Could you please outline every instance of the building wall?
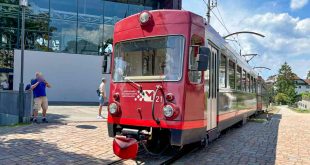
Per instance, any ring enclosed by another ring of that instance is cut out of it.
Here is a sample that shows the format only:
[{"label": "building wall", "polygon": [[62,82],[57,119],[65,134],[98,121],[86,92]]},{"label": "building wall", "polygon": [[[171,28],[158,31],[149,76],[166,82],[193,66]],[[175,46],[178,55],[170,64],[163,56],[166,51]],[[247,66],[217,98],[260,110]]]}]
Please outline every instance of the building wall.
[{"label": "building wall", "polygon": [[308,91],[309,93],[310,91],[310,85],[296,85],[296,86],[295,90],[297,94],[300,94]]},{"label": "building wall", "polygon": [[[102,63],[102,56],[97,56],[59,53],[48,52],[30,51],[25,51],[24,78],[24,82],[25,86],[30,83],[31,79],[35,78],[35,72],[39,71],[43,73],[46,79],[53,87],[47,90],[49,101],[66,102],[97,102],[98,98],[96,92],[102,77],[101,71]],[[14,90],[19,90],[20,74],[20,50],[14,50]],[[105,76],[109,77],[108,75]]]}]

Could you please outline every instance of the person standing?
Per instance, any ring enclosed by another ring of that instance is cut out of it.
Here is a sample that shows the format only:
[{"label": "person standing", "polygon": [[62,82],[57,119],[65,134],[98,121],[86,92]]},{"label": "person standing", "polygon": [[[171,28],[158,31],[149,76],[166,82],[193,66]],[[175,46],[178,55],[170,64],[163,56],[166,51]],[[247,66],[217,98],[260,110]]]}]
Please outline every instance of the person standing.
[{"label": "person standing", "polygon": [[103,119],[102,112],[102,108],[104,104],[104,101],[106,98],[105,82],[105,78],[102,78],[101,85],[100,83],[99,90],[99,108],[98,117],[96,118],[101,119]]},{"label": "person standing", "polygon": [[1,82],[0,87],[1,85],[3,90],[8,90],[9,89],[9,85],[7,81],[8,80],[3,80],[5,81]]},{"label": "person standing", "polygon": [[42,113],[42,121],[43,123],[47,123],[46,115],[48,107],[48,101],[46,93],[46,87],[50,88],[51,86],[44,78],[41,72],[36,72],[35,77],[36,75],[36,79],[32,80],[31,83],[31,89],[33,90],[34,104],[33,121],[34,123],[38,123],[37,116],[38,118],[38,112],[42,107],[43,112]]}]

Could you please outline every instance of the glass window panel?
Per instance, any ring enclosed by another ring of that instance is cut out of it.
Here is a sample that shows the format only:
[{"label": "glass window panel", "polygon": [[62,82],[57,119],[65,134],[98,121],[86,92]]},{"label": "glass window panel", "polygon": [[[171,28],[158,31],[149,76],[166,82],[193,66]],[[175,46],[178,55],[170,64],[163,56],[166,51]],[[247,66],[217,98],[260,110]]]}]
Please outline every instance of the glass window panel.
[{"label": "glass window panel", "polygon": [[226,69],[227,65],[226,67],[227,62],[226,58],[222,53],[221,58],[219,72],[219,86],[223,88],[226,88],[227,87],[226,82],[226,75],[227,67]]},{"label": "glass window panel", "polygon": [[139,5],[129,4],[128,9],[128,16],[138,13],[144,10],[145,10],[143,5],[141,4]]},{"label": "glass window panel", "polygon": [[49,44],[51,51],[59,52],[76,53],[76,22],[74,21],[70,21],[62,20],[52,19],[50,23],[50,31],[51,31],[50,35],[50,39]]},{"label": "glass window panel", "polygon": [[247,71],[243,70],[242,75],[242,91],[246,91],[247,87],[246,78],[246,72]]},{"label": "glass window panel", "polygon": [[102,42],[103,36],[103,6],[103,1],[101,0],[79,0],[78,3],[78,26],[77,47],[77,53],[79,54],[83,54],[98,55],[99,53],[99,46]]},{"label": "glass window panel", "polygon": [[229,85],[231,89],[235,89],[235,63],[231,61],[229,61]]},{"label": "glass window panel", "polygon": [[41,17],[48,18],[49,16],[49,0],[29,0],[28,3],[28,10],[29,8],[28,12],[27,12],[30,17]]},{"label": "glass window panel", "polygon": [[247,91],[250,92],[250,85],[251,87],[250,80],[250,74],[247,74],[246,82],[247,86]]},{"label": "glass window panel", "polygon": [[129,13],[127,12],[128,8],[128,4],[115,2],[107,1],[105,1],[104,4],[104,24],[114,25],[116,22],[128,16]]},{"label": "glass window panel", "polygon": [[102,25],[98,24],[80,23],[79,22],[78,35],[77,45],[78,43],[77,49],[77,53],[79,54],[83,54],[98,55],[99,53],[99,46],[101,41],[102,43],[102,38],[103,34]]},{"label": "glass window panel", "polygon": [[254,92],[254,79],[251,75],[251,86],[250,89],[251,87],[251,92]]},{"label": "glass window panel", "polygon": [[78,9],[79,15],[88,15],[90,17],[98,16],[102,18],[101,19],[100,23],[102,23],[103,11],[103,9],[104,5],[103,0],[78,0]]},{"label": "glass window panel", "polygon": [[236,86],[238,90],[241,90],[241,81],[242,83],[241,79],[242,75],[241,77],[242,73],[242,71],[241,67],[237,66],[237,71],[236,78],[237,82]]},{"label": "glass window panel", "polygon": [[53,17],[66,16],[69,20],[70,15],[73,15],[73,17],[76,17],[77,11],[77,0],[50,0],[50,5],[51,15],[52,13],[51,17]]},{"label": "glass window panel", "polygon": [[184,38],[180,36],[169,36],[165,37],[158,37],[135,40],[117,43],[114,55],[114,59],[113,80],[118,82],[129,81],[140,81],[161,80],[159,81],[168,80],[172,80],[173,81],[180,80],[182,76],[182,66],[184,42]]},{"label": "glass window panel", "polygon": [[48,32],[34,31],[30,31],[26,30],[25,33],[25,49],[31,50],[48,51]]},{"label": "glass window panel", "polygon": [[19,5],[17,4],[19,4],[19,0],[0,0],[0,3],[11,4]]},{"label": "glass window panel", "polygon": [[76,37],[77,29],[77,0],[67,0],[63,1],[55,0],[50,0],[50,13],[51,17],[50,26],[50,39],[49,44],[50,48],[52,51],[61,52],[72,53],[76,53],[76,41],[77,35]]}]

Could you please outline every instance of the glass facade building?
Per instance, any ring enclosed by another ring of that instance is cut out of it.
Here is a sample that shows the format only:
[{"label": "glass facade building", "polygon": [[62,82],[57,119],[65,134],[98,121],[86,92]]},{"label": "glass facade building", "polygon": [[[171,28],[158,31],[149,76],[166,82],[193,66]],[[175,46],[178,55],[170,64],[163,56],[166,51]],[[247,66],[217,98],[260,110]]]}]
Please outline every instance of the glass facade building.
[{"label": "glass facade building", "polygon": [[[28,50],[79,54],[92,55],[103,55],[106,50],[106,43],[111,41],[112,37],[114,24],[121,19],[144,10],[163,9],[181,9],[181,0],[28,0],[28,6],[26,10],[25,33],[25,49]],[[0,81],[4,74],[13,73],[13,69],[14,49],[20,49],[21,10],[19,6],[19,0],[0,0]]]}]

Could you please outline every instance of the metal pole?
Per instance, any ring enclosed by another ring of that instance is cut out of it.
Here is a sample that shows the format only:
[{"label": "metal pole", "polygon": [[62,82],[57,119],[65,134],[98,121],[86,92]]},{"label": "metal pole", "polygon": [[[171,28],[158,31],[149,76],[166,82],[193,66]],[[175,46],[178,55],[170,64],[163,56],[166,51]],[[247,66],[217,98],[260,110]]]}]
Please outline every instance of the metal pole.
[{"label": "metal pole", "polygon": [[24,85],[23,81],[24,77],[24,51],[25,47],[24,43],[25,31],[25,7],[27,6],[21,6],[22,8],[22,20],[21,37],[21,67],[20,76],[19,93],[20,100],[19,105],[20,110],[19,117],[19,121],[22,122],[23,122],[24,110]]},{"label": "metal pole", "polygon": [[207,11],[207,15],[206,13],[207,17],[208,24],[210,24],[210,10],[211,12],[210,0],[208,0]]}]

